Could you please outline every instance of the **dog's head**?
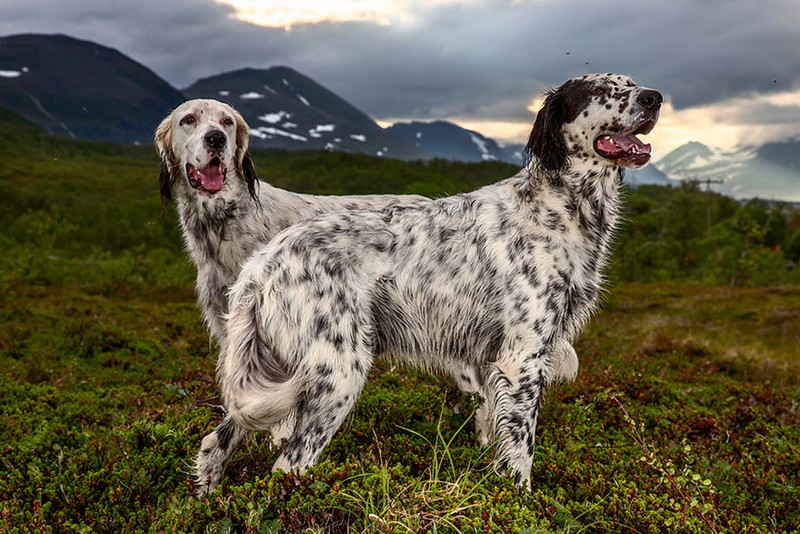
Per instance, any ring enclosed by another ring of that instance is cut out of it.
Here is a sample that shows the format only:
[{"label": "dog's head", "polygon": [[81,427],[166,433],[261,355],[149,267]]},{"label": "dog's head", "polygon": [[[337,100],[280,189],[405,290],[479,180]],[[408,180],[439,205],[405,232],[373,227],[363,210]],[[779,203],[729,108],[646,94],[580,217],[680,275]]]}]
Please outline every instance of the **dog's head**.
[{"label": "dog's head", "polygon": [[539,165],[549,171],[560,171],[573,159],[579,158],[596,165],[635,168],[643,167],[650,159],[650,145],[642,143],[636,136],[649,133],[657,122],[663,97],[658,91],[639,86],[629,77],[612,74],[592,74],[570,80],[554,90],[548,92],[542,108],[537,115],[525,151],[527,164],[535,158]]},{"label": "dog's head", "polygon": [[155,134],[155,143],[161,159],[160,187],[163,205],[167,206],[171,199],[173,187],[181,180],[180,190],[208,197],[214,196],[225,190],[240,186],[229,181],[243,179],[251,196],[255,197],[255,186],[256,178],[255,168],[248,152],[250,130],[242,116],[229,105],[215,100],[197,99],[182,103],[160,123]]}]

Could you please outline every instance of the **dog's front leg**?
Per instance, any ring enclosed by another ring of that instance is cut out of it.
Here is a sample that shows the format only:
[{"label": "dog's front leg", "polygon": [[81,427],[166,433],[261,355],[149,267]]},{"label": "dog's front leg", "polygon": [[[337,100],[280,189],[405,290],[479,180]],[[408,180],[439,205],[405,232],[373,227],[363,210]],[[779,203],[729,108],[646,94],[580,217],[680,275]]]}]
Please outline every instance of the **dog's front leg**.
[{"label": "dog's front leg", "polygon": [[541,350],[523,356],[502,358],[492,365],[488,374],[487,387],[490,396],[491,410],[494,416],[494,434],[497,444],[495,459],[496,472],[513,476],[516,484],[530,489],[530,477],[534,448],[537,419],[546,381],[546,364],[545,351]]}]

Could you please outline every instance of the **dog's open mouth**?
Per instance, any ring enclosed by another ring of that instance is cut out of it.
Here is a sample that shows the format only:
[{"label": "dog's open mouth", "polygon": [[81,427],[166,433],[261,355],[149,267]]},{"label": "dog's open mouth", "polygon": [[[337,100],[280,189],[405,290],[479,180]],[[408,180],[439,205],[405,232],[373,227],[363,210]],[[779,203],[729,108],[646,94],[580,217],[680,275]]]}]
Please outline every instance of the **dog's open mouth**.
[{"label": "dog's open mouth", "polygon": [[190,164],[186,164],[186,172],[190,185],[196,189],[200,189],[209,193],[215,193],[221,190],[224,184],[226,177],[226,167],[219,157],[214,156],[205,167],[201,168],[194,167]]},{"label": "dog's open mouth", "polygon": [[651,158],[651,145],[642,142],[635,136],[645,135],[651,131],[655,125],[656,120],[650,119],[644,122],[634,131],[624,134],[604,134],[595,139],[594,146],[597,153],[605,158],[614,160],[621,166],[634,168],[644,166]]}]

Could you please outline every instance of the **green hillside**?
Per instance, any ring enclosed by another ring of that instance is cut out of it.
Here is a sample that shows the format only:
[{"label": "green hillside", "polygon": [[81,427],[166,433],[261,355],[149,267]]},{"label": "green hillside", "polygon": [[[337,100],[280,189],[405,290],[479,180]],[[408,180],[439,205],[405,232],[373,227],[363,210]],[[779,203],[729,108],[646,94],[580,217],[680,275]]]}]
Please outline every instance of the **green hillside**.
[{"label": "green hillside", "polygon": [[[582,367],[576,381],[549,390],[539,423],[530,494],[491,472],[491,452],[477,446],[471,420],[474,402],[436,380],[378,361],[356,410],[307,476],[268,473],[279,451],[271,450],[264,435],[253,436],[233,457],[220,488],[208,498],[193,498],[189,467],[201,440],[222,417],[214,381],[215,347],[210,343],[194,301],[192,267],[184,253],[173,213],[161,220],[157,181],[159,165],[152,147],[121,147],[48,136],[0,109],[0,377],[0,529],[4,532],[362,532],[515,533],[566,532],[797,532],[800,521],[800,268],[800,217],[791,207],[757,202],[743,204],[693,189],[642,188],[628,193],[626,222],[620,233],[603,306],[576,344]],[[277,186],[317,193],[417,192],[433,196],[471,189],[515,172],[505,164],[410,163],[344,154],[255,152],[260,175]]]}]

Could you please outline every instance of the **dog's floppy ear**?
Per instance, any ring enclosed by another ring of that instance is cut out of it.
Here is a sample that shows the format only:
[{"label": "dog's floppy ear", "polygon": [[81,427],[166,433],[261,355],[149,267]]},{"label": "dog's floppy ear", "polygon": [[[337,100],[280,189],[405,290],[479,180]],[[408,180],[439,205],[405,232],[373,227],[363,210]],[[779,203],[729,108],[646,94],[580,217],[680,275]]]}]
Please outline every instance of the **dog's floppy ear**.
[{"label": "dog's floppy ear", "polygon": [[159,187],[161,199],[161,218],[164,219],[168,213],[171,201],[171,196],[172,176],[170,171],[170,167],[166,162],[162,161],[161,164],[161,169],[159,177]]},{"label": "dog's floppy ear", "polygon": [[161,168],[159,178],[159,185],[162,207],[162,220],[168,210],[171,200],[171,189],[174,178],[173,175],[173,170],[176,164],[176,159],[172,147],[172,113],[162,121],[156,130],[155,135],[155,143],[157,152],[161,160]]},{"label": "dog's floppy ear", "polygon": [[246,182],[251,197],[255,200],[257,200],[256,185],[258,178],[256,171],[255,165],[249,153],[245,153],[243,157],[241,166],[242,168],[242,175]]},{"label": "dog's floppy ear", "polygon": [[236,124],[236,154],[235,158],[239,173],[245,179],[250,195],[253,199],[257,199],[257,194],[255,190],[256,184],[258,179],[255,166],[249,153],[250,128],[240,113],[233,109],[233,113]]},{"label": "dog's floppy ear", "polygon": [[537,114],[529,139],[524,151],[524,165],[528,165],[534,157],[538,160],[540,166],[549,171],[559,171],[567,164],[568,156],[567,146],[562,133],[562,128],[567,120],[567,104],[568,82],[557,89],[548,92],[541,110]]}]

